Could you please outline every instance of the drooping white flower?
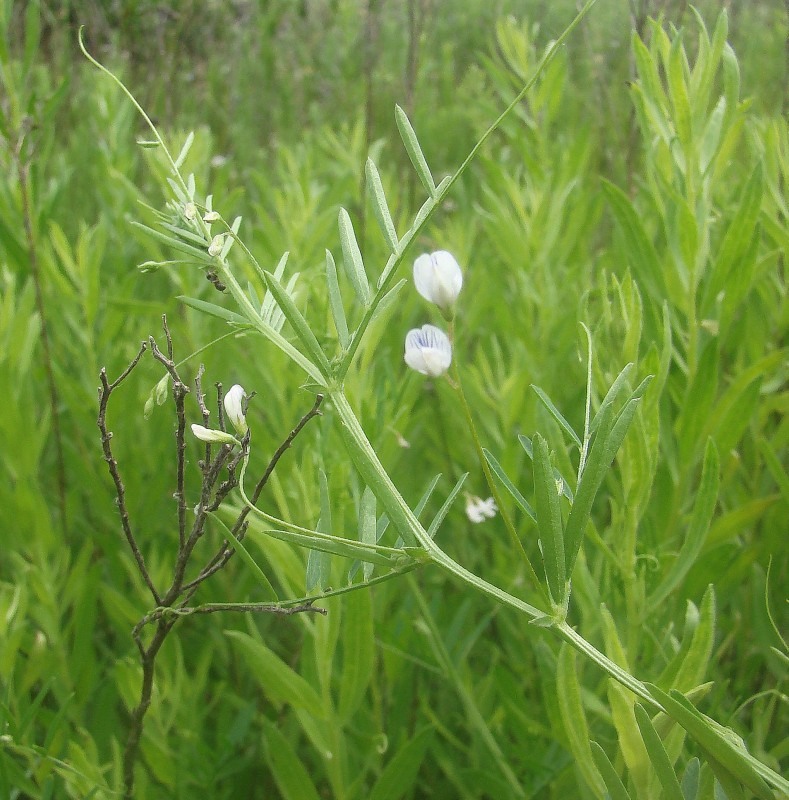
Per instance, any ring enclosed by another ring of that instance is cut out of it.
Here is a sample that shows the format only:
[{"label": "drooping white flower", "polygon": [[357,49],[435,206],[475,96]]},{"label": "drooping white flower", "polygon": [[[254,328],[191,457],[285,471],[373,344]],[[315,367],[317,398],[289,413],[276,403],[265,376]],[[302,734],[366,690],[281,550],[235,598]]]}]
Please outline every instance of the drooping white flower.
[{"label": "drooping white flower", "polygon": [[204,222],[210,224],[217,221],[221,218],[219,212],[213,211],[208,211],[204,214],[203,218]]},{"label": "drooping white flower", "polygon": [[210,429],[198,424],[191,424],[192,432],[197,438],[208,443],[235,444],[241,444],[232,434],[220,430]]},{"label": "drooping white flower", "polygon": [[433,377],[437,377],[446,372],[452,361],[452,347],[446,334],[440,329],[427,323],[420,328],[410,330],[406,336],[404,360],[408,366],[422,374]]},{"label": "drooping white flower", "polygon": [[493,498],[489,497],[486,501],[476,496],[467,495],[465,512],[470,521],[475,524],[479,524],[488,518],[492,518],[498,510]]},{"label": "drooping white flower", "polygon": [[239,435],[243,437],[248,432],[248,426],[245,418],[244,407],[243,405],[246,394],[242,386],[236,384],[227,392],[224,398],[224,406],[227,417]]},{"label": "drooping white flower", "polygon": [[441,250],[433,253],[420,255],[414,262],[414,283],[419,294],[429,301],[437,305],[446,319],[451,319],[454,314],[454,306],[463,284],[462,273],[457,261],[449,252]]}]

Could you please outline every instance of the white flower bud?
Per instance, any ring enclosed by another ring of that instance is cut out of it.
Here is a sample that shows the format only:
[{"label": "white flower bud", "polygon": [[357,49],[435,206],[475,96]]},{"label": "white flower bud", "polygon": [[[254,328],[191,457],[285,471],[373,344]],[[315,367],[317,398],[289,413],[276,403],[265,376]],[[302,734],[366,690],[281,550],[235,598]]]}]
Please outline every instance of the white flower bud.
[{"label": "white flower bud", "polygon": [[219,234],[214,236],[208,248],[208,254],[213,257],[217,257],[221,254],[224,244],[225,238],[223,234]]},{"label": "white flower bud", "polygon": [[242,386],[236,384],[227,392],[224,398],[224,406],[227,417],[239,435],[243,437],[248,432],[248,427],[244,413],[243,404],[246,394]]},{"label": "white flower bud", "polygon": [[207,211],[203,217],[204,222],[209,224],[219,220],[221,218],[219,213],[215,211]]},{"label": "white flower bud", "polygon": [[448,251],[437,251],[431,254],[423,254],[415,260],[413,269],[415,286],[420,295],[429,301],[437,305],[446,319],[451,319],[454,315],[454,306],[461,289],[463,281],[461,270],[455,258]]},{"label": "white flower bud", "polygon": [[197,424],[192,424],[191,429],[196,438],[209,443],[234,444],[241,444],[232,434],[218,430],[209,429]]},{"label": "white flower bud", "polygon": [[197,210],[196,205],[192,202],[188,202],[184,207],[184,216],[187,221],[192,221],[196,218],[197,214]]},{"label": "white flower bud", "polygon": [[413,329],[406,335],[404,360],[409,367],[423,374],[433,377],[437,377],[446,372],[452,361],[452,349],[447,335],[440,329],[432,325],[426,324],[421,328]]}]

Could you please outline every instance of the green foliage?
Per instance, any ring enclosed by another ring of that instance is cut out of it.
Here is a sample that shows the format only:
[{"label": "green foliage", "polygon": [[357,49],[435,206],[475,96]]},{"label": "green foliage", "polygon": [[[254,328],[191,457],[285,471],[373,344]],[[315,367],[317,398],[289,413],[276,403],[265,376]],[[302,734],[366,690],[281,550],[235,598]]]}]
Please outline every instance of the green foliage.
[{"label": "green foliage", "polygon": [[[450,248],[464,269],[454,353],[490,468],[508,491],[504,503],[531,563],[544,565],[552,599],[567,606],[567,621],[617,665],[645,680],[668,714],[656,712],[545,631],[433,568],[322,601],[328,617],[212,615],[181,620],[161,652],[137,775],[137,797],[417,798],[440,785],[456,797],[628,797],[649,800],[681,791],[686,798],[772,796],[765,768],[786,766],[786,613],[789,420],[786,370],[789,137],[777,110],[782,60],[778,4],[717,15],[717,5],[624,29],[624,3],[601,4],[485,145],[438,209],[431,204],[475,141],[524,84],[576,4],[553,3],[537,27],[535,5],[473,1],[432,14],[419,2],[409,55],[406,2],[365,6],[379,46],[370,46],[357,2],[247,4],[244,10],[176,3],[158,28],[158,4],[4,3],[0,7],[0,384],[7,406],[0,423],[0,796],[112,798],[122,790],[122,748],[142,676],[130,630],[149,609],[145,586],[123,541],[95,424],[99,368],[117,377],[166,312],[185,374],[257,390],[248,412],[256,441],[249,472],[259,471],[313,401],[303,382],[324,385],[339,374],[378,457],[437,543],[466,568],[542,609],[542,598],[514,553],[501,517],[472,526],[455,496],[488,492],[451,385],[407,376],[401,357],[404,331],[425,321],[426,309],[395,280],[394,267],[426,250]],[[284,523],[278,539],[256,521],[236,559],[199,594],[199,601],[267,601],[378,578],[401,557],[399,520],[347,459],[335,408],[329,405],[280,462],[258,505]],[[163,376],[146,362],[125,385],[109,416],[129,510],[154,581],[171,570],[176,536],[172,422],[166,405],[142,412]],[[176,190],[243,222],[236,232],[255,260],[229,235],[224,244],[246,303],[264,319],[258,331],[203,275],[212,231],[186,224],[175,203],[157,212],[173,189],[163,148],[144,148],[135,111],[116,87],[74,56],[68,9],[111,52],[193,182]],[[224,510],[197,554],[208,560],[226,535]],[[189,507],[197,503],[197,445],[188,452]],[[342,537],[319,550],[299,525]],[[368,309],[382,285],[392,288],[388,308]],[[592,358],[578,320],[588,326]]]}]

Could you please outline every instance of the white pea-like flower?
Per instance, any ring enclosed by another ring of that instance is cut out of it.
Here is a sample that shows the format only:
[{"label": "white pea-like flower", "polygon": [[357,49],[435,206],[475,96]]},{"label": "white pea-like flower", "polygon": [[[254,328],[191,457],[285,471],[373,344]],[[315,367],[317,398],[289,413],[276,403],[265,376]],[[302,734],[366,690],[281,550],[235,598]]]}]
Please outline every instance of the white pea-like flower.
[{"label": "white pea-like flower", "polygon": [[205,213],[203,217],[203,221],[210,224],[221,219],[220,214],[217,212],[212,210]]},{"label": "white pea-like flower", "polygon": [[478,524],[489,518],[494,517],[498,509],[492,496],[484,500],[476,496],[468,495],[465,509],[467,516],[472,523]]},{"label": "white pea-like flower", "polygon": [[230,390],[224,395],[224,407],[227,417],[239,435],[243,437],[248,432],[248,426],[245,418],[244,407],[244,401],[246,394],[242,386],[237,384],[232,386]]},{"label": "white pea-like flower", "polygon": [[415,286],[420,295],[429,301],[437,305],[446,319],[451,319],[454,314],[454,305],[461,290],[463,281],[461,269],[453,255],[446,251],[441,250],[433,253],[420,255],[415,261],[413,270]]},{"label": "white pea-like flower", "polygon": [[452,356],[452,347],[447,335],[440,329],[427,323],[421,327],[409,331],[405,340],[405,350],[404,359],[407,365],[419,373],[433,377],[437,377],[445,373],[451,364]]},{"label": "white pea-like flower", "polygon": [[241,443],[231,434],[223,431],[207,428],[201,425],[196,424],[192,424],[191,429],[196,438],[209,443],[231,444],[232,445]]}]

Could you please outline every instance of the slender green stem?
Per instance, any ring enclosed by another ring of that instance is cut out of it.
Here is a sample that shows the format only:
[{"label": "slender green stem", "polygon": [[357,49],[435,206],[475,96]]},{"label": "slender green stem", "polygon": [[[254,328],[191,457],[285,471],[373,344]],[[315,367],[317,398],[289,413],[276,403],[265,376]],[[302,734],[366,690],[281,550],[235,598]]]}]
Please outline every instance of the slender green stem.
[{"label": "slender green stem", "polygon": [[244,312],[251,325],[260,333],[286,354],[312,378],[318,386],[324,388],[329,378],[321,373],[319,369],[286,339],[273,328],[262,320],[258,311],[251,302],[232,273],[226,262],[222,260],[217,262],[223,282],[227,285],[233,297]]},{"label": "slender green stem", "polygon": [[428,558],[441,567],[475,588],[500,602],[518,609],[534,619],[544,617],[545,613],[479,577],[460,565],[441,549],[429,535],[398,491],[368,440],[345,395],[339,390],[330,393],[337,414],[348,435],[355,442],[357,458],[363,458],[365,463],[360,465],[364,470],[364,477],[388,514],[391,521],[404,537],[410,535],[424,550]]},{"label": "slender green stem", "polygon": [[188,188],[179,171],[171,154],[165,144],[155,125],[143,108],[123,82],[93,57],[87,50],[83,41],[83,34],[84,26],[81,26],[78,33],[78,43],[83,54],[91,63],[115,82],[131,101],[138,113],[142,116],[165,155],[171,167],[173,175],[177,179],[179,186],[184,193],[188,194]]},{"label": "slender green stem", "polygon": [[346,545],[354,549],[354,555],[358,556],[358,552],[378,553],[395,557],[407,555],[402,549],[385,546],[372,543],[365,543],[306,528],[276,517],[266,512],[254,505],[247,495],[244,486],[244,479],[249,457],[248,452],[243,461],[239,475],[239,491],[243,501],[253,514],[278,529],[280,527],[295,534],[312,539],[317,547],[322,543]]},{"label": "slender green stem", "polygon": [[464,393],[457,360],[455,359],[452,366],[452,375],[455,385],[478,458],[486,480],[511,541],[526,567],[527,573],[535,588],[539,591],[546,606],[550,606],[550,602],[546,594],[544,586],[540,580],[527,554],[510,516],[507,511],[496,481],[485,458],[472,413]]},{"label": "slender green stem", "polygon": [[335,374],[338,383],[342,383],[353,360],[360,344],[380,302],[404,259],[409,246],[418,236],[453,186],[465,172],[482,147],[493,133],[520,103],[561,48],[569,36],[594,5],[597,0],[588,0],[566,29],[549,48],[522,89],[509,105],[489,127],[472,149],[457,171],[451,176],[440,183],[433,198],[429,200],[424,214],[420,216],[419,222],[408,231],[400,241],[397,252],[390,257],[385,267],[375,296],[367,307]]}]

